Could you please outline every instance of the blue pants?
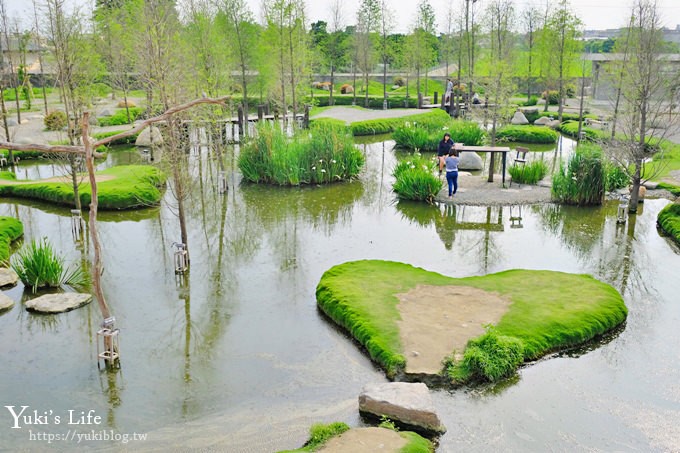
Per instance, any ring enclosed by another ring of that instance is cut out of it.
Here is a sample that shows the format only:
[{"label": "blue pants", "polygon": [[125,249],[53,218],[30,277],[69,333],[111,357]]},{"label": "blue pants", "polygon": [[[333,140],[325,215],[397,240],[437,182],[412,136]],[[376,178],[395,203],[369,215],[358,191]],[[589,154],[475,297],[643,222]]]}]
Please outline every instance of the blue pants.
[{"label": "blue pants", "polygon": [[449,196],[451,196],[457,192],[458,182],[457,184],[458,178],[458,171],[447,171],[446,173],[446,177],[448,184],[448,192]]}]

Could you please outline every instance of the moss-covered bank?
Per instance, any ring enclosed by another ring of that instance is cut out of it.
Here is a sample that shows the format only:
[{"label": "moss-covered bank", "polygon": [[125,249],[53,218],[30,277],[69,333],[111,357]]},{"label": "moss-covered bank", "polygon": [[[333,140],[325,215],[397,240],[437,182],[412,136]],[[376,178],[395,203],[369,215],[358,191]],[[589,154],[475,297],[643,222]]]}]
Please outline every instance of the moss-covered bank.
[{"label": "moss-covered bank", "polygon": [[[508,354],[517,354],[516,344],[521,345],[519,362],[536,359],[550,352],[581,344],[607,332],[624,322],[628,312],[621,296],[614,288],[589,276],[549,271],[511,270],[479,277],[453,278],[397,262],[369,260],[344,263],[327,270],[322,277],[316,291],[318,305],[330,318],[350,332],[355,339],[365,347],[372,359],[384,367],[389,377],[398,376],[405,368],[406,361],[400,339],[397,322],[400,316],[397,307],[399,301],[396,295],[412,290],[418,285],[447,285],[468,286],[499,294],[510,299],[510,307],[493,330],[493,335],[500,336],[503,344],[509,339],[511,344],[507,349]],[[474,372],[455,372],[449,367],[448,371],[456,384],[479,378]],[[481,347],[494,345],[494,341],[482,341]],[[454,366],[460,367],[461,361]]]},{"label": "moss-covered bank", "polygon": [[679,244],[680,244],[680,203],[674,203],[668,205],[660,211],[657,220],[658,226]]},{"label": "moss-covered bank", "polygon": [[[160,202],[162,195],[160,188],[164,185],[165,177],[161,171],[154,167],[139,165],[113,167],[97,173],[105,178],[97,184],[98,189],[99,209],[106,210],[116,210],[140,208],[156,205]],[[22,181],[14,181],[0,186],[0,195],[48,201],[63,205],[74,206],[73,190],[70,184],[65,182],[43,181],[26,182]],[[83,206],[88,206],[91,200],[90,183],[84,182],[80,187],[80,199]]]},{"label": "moss-covered bank", "polygon": [[23,225],[19,220],[11,217],[4,217],[0,216],[0,265],[6,265],[9,258],[9,247],[12,242],[23,235]]}]

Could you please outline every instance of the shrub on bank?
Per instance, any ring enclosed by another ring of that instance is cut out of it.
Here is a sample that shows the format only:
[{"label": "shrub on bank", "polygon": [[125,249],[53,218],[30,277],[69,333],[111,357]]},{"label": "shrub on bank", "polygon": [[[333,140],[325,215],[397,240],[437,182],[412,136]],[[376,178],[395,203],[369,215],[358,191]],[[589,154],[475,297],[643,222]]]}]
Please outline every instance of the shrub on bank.
[{"label": "shrub on bank", "polygon": [[680,203],[674,203],[668,205],[659,212],[657,220],[659,227],[671,237],[676,243],[680,244]]},{"label": "shrub on bank", "polygon": [[567,167],[561,166],[559,171],[553,175],[552,195],[555,200],[562,203],[582,206],[589,205],[602,205],[605,189],[605,176],[602,151],[599,147],[592,145],[580,144],[568,161]]},{"label": "shrub on bank", "polygon": [[20,220],[10,217],[6,217],[0,216],[0,264],[6,264],[9,258],[9,247],[11,243],[19,238],[23,235],[23,226]]},{"label": "shrub on bank", "polygon": [[357,176],[364,162],[363,154],[354,146],[353,139],[346,127],[326,123],[315,125],[309,130],[299,130],[291,138],[276,125],[264,123],[257,126],[257,132],[252,140],[242,148],[238,162],[239,167],[245,179],[250,182],[283,185],[322,184],[350,179]]},{"label": "shrub on bank", "polygon": [[[610,138],[610,134],[608,132],[598,129],[591,128],[584,125],[582,125],[581,131],[585,134],[585,138],[592,141],[599,140],[606,140]],[[571,120],[562,122],[558,129],[564,134],[570,137],[574,138],[578,138],[578,120],[574,121]]]},{"label": "shrub on bank", "polygon": [[49,113],[45,116],[44,121],[45,128],[49,131],[58,131],[62,130],[66,127],[67,123],[67,117],[65,112],[61,111],[54,111]]},{"label": "shrub on bank", "polygon": [[418,154],[414,154],[411,158],[402,161],[398,163],[393,172],[395,179],[393,189],[401,199],[432,202],[442,187],[442,181],[436,176],[433,173],[434,168],[431,160],[427,160]]},{"label": "shrub on bank", "polygon": [[547,144],[552,143],[556,143],[559,137],[558,133],[551,129],[543,126],[524,125],[524,126],[511,125],[504,127],[498,131],[496,137],[498,140],[523,142],[528,143],[543,143]]}]

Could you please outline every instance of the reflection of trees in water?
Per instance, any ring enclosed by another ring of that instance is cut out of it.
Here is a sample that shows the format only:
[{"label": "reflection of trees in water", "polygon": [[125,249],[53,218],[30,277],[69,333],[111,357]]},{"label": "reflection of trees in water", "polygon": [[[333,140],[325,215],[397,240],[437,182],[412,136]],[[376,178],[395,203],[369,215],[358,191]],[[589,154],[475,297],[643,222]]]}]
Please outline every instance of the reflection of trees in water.
[{"label": "reflection of trees in water", "polygon": [[629,216],[626,224],[617,224],[616,219],[617,203],[606,203],[599,207],[578,207],[555,204],[536,205],[532,208],[538,215],[539,222],[544,230],[561,239],[562,243],[585,265],[593,268],[592,272],[599,278],[613,285],[623,294],[633,285],[643,289],[647,284],[641,279],[640,265],[649,266],[653,263],[640,263],[647,255],[637,253],[636,241],[641,232],[635,230],[641,228],[646,230],[647,226],[643,224],[638,224],[638,216]]},{"label": "reflection of trees in water", "polygon": [[433,205],[410,201],[400,200],[396,205],[403,218],[415,224],[425,227],[433,225],[437,234],[447,250],[452,250],[454,243],[458,237],[456,245],[463,254],[477,254],[482,272],[487,272],[489,265],[500,258],[500,251],[491,233],[504,231],[503,218],[503,207],[485,207],[461,206],[445,203]]}]

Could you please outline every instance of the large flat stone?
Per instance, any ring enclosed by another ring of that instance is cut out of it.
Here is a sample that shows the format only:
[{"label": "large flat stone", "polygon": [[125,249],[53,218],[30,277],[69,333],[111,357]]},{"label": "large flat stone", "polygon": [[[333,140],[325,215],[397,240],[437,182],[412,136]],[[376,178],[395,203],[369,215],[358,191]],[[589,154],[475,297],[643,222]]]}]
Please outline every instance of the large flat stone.
[{"label": "large flat stone", "polygon": [[18,277],[16,273],[10,268],[0,268],[0,287],[11,286],[16,285],[18,281]]},{"label": "large flat stone", "polygon": [[392,383],[370,384],[366,385],[359,396],[359,410],[379,417],[384,416],[396,422],[405,424],[427,433],[440,434],[447,431],[436,413],[429,390],[425,384],[419,383],[391,382]]},{"label": "large flat stone", "polygon": [[27,310],[43,313],[57,313],[66,312],[78,308],[91,302],[93,295],[81,293],[61,293],[59,294],[50,294],[41,296],[34,299],[28,300],[25,304]]},{"label": "large flat stone", "polygon": [[4,311],[13,307],[14,303],[14,301],[3,293],[0,293],[0,312]]}]

